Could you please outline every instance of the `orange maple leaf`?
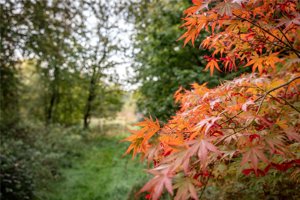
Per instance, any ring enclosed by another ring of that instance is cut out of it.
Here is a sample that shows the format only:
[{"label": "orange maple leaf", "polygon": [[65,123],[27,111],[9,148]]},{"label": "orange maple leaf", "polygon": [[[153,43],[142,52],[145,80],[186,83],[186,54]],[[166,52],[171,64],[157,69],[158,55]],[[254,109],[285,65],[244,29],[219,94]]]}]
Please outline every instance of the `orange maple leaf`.
[{"label": "orange maple leaf", "polygon": [[126,152],[125,153],[125,154],[129,154],[132,150],[133,152],[133,159],[137,153],[146,153],[147,149],[149,148],[149,144],[148,142],[151,137],[160,129],[160,126],[158,120],[154,121],[153,121],[151,117],[149,118],[145,118],[144,121],[135,124],[135,126],[143,127],[141,129],[137,130],[128,130],[130,131],[132,135],[128,137],[121,141],[127,141],[131,142],[131,143]]},{"label": "orange maple leaf", "polygon": [[209,68],[210,72],[210,75],[213,76],[214,70],[215,67],[218,71],[222,72],[222,70],[220,69],[218,64],[215,59],[211,59],[207,64],[205,69],[203,70],[207,71]]},{"label": "orange maple leaf", "polygon": [[252,71],[255,72],[258,67],[258,70],[261,75],[263,71],[263,65],[264,59],[263,57],[259,57],[255,52],[255,54],[247,64],[247,65],[244,66],[246,67],[252,65],[253,65],[252,67]]}]

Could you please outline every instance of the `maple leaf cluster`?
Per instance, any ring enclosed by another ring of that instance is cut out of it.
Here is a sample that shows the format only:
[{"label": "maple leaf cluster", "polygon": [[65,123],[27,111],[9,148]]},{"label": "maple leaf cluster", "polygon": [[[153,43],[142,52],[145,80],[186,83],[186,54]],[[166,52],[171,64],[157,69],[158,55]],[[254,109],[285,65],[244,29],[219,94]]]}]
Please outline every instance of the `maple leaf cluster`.
[{"label": "maple leaf cluster", "polygon": [[300,74],[299,70],[300,56],[300,35],[299,1],[278,1],[274,0],[264,1],[257,0],[207,1],[193,0],[193,6],[185,10],[184,26],[187,30],[179,39],[185,39],[184,44],[190,42],[194,43],[203,28],[212,34],[201,42],[201,46],[213,50],[212,56],[203,56],[208,62],[206,67],[213,74],[214,67],[220,71],[228,71],[242,67],[247,67],[251,66],[255,73],[244,75],[231,81],[224,82],[218,87],[211,89],[207,88],[205,83],[201,85],[194,83],[191,90],[180,88],[174,95],[174,100],[180,104],[180,110],[167,123],[162,126],[151,118],[137,124],[141,129],[132,131],[132,135],[125,140],[132,142],[126,153],[133,151],[133,155],[138,153],[148,160],[154,167],[148,171],[155,176],[142,188],[140,192],[149,191],[148,197],[155,200],[159,198],[165,189],[177,199],[199,199],[199,193],[207,183],[209,178],[214,178],[214,170],[221,164],[230,165],[234,163],[239,163],[240,168],[236,170],[237,174],[261,176],[265,176],[272,170],[283,171],[290,170],[299,171],[300,163],[300,102]]},{"label": "maple leaf cluster", "polygon": [[209,31],[211,35],[201,42],[201,47],[213,50],[212,56],[204,56],[208,62],[206,68],[212,75],[215,68],[220,71],[221,65],[224,71],[231,71],[241,67],[252,66],[253,73],[258,69],[260,74],[266,71],[275,70],[275,64],[283,62],[280,57],[284,52],[288,53],[284,56],[299,63],[300,49],[299,33],[300,17],[298,1],[283,1],[273,0],[269,1],[249,0],[217,1],[209,0],[205,1],[199,0],[193,0],[194,5],[185,11],[186,17],[182,20],[187,21],[182,25],[187,31],[178,39],[184,39],[184,46],[190,41],[194,45],[196,39],[202,30]]}]

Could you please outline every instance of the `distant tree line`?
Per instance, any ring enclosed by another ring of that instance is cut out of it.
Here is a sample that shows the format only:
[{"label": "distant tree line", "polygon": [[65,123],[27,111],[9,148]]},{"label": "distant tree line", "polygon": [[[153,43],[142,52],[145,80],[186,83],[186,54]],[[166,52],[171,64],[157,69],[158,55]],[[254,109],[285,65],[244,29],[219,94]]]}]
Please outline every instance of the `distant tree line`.
[{"label": "distant tree line", "polygon": [[[84,128],[88,128],[92,116],[103,117],[111,116],[122,107],[121,101],[122,91],[116,80],[116,76],[108,74],[109,69],[119,63],[110,58],[114,55],[121,52],[124,48],[113,35],[121,31],[115,24],[117,13],[121,15],[124,6],[115,2],[98,1],[73,1],[69,0],[59,1],[7,0],[1,3],[1,22],[0,26],[1,36],[0,80],[1,84],[0,100],[1,106],[1,126],[12,127],[21,120],[26,119],[43,121],[47,125],[54,123],[69,125],[83,122]],[[93,19],[88,22],[88,18]]]}]

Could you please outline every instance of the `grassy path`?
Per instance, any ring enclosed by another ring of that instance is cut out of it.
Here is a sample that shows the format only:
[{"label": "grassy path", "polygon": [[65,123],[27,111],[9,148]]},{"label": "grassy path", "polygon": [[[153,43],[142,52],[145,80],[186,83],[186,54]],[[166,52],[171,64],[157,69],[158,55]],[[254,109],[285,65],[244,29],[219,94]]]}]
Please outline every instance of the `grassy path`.
[{"label": "grassy path", "polygon": [[128,144],[118,142],[122,139],[116,136],[104,137],[102,136],[87,142],[82,152],[82,157],[71,160],[73,164],[71,168],[62,169],[62,175],[63,179],[49,184],[50,186],[50,192],[46,195],[48,200],[100,200],[104,199],[111,200],[133,199],[129,195],[132,191],[133,188],[139,187],[144,183],[146,176],[142,169],[146,168],[137,159],[133,161],[129,156],[121,157]]}]

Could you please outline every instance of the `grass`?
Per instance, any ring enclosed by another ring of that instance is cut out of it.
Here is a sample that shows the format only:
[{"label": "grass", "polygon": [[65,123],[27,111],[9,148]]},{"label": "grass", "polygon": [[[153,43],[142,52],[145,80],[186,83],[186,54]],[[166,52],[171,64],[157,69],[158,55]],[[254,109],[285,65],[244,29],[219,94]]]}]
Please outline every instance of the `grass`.
[{"label": "grass", "polygon": [[97,135],[90,138],[85,141],[84,149],[80,150],[81,156],[78,158],[64,158],[67,159],[71,159],[72,167],[63,169],[61,171],[61,179],[49,182],[49,187],[39,191],[40,199],[47,200],[98,200],[107,199],[111,200],[132,199],[133,197],[133,193],[147,181],[146,173],[142,170],[147,167],[141,163],[138,159],[132,160],[130,156],[122,157],[128,145],[128,144],[119,142],[124,136],[101,136]]}]

